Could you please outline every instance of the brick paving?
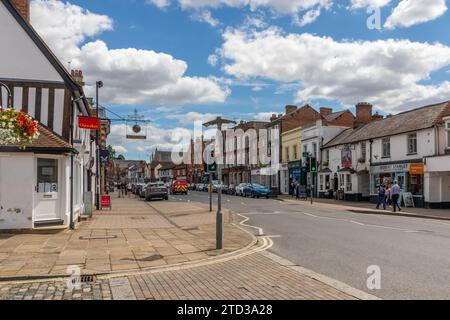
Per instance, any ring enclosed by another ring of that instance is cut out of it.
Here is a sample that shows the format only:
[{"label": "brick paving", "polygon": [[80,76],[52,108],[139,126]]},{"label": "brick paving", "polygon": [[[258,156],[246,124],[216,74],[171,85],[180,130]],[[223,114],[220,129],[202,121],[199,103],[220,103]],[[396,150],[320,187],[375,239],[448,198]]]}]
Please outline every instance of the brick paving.
[{"label": "brick paving", "polygon": [[79,290],[71,290],[67,288],[67,280],[57,282],[53,281],[41,283],[0,283],[0,299],[22,300],[27,299],[77,299],[88,300],[115,299],[122,300],[126,299],[153,300],[245,300],[350,300],[355,298],[328,285],[294,271],[260,254],[256,253],[240,258],[182,270],[147,273],[104,279],[100,278],[90,284],[83,284]]},{"label": "brick paving", "polygon": [[[75,231],[65,230],[44,234],[37,233],[23,234],[0,234],[0,277],[11,276],[46,275],[66,275],[68,265],[79,265],[83,274],[142,269],[202,259],[219,254],[215,249],[215,213],[209,213],[206,205],[191,203],[183,204],[160,201],[148,203],[136,198],[117,198],[112,196],[113,210],[96,212],[92,219],[80,223]],[[221,253],[225,253],[240,249],[251,243],[252,239],[248,234],[228,223],[230,219],[228,213],[225,217],[224,249]]]}]

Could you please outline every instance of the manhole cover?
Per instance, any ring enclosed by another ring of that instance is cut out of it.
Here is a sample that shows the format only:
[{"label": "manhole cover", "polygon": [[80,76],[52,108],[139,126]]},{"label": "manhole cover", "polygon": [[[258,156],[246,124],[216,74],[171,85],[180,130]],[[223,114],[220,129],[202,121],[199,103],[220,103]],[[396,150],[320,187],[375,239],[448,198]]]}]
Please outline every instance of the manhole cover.
[{"label": "manhole cover", "polygon": [[82,275],[80,281],[82,283],[91,283],[95,282],[96,278],[95,276],[91,275]]},{"label": "manhole cover", "polygon": [[82,240],[100,240],[109,239],[113,239],[117,238],[117,235],[111,235],[109,236],[80,236],[79,239]]}]

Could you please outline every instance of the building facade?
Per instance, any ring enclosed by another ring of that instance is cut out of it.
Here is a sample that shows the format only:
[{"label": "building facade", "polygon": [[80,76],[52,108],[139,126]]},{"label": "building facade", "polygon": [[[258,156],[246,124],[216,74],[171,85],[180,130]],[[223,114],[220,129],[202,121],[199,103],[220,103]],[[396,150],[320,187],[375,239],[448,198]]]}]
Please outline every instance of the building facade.
[{"label": "building facade", "polygon": [[[14,109],[25,111],[39,123],[40,137],[24,149],[9,145],[0,145],[0,229],[34,229],[42,227],[66,227],[73,224],[84,212],[86,207],[92,208],[96,172],[93,166],[96,159],[96,145],[88,130],[78,128],[78,116],[90,116],[89,103],[84,96],[83,89],[61,64],[29,23],[29,2],[25,0],[18,1],[0,0],[0,38],[2,42],[2,49],[0,53],[0,81],[8,86],[12,96],[8,99],[8,92],[2,88],[0,94],[0,105],[8,107],[9,101]],[[91,198],[86,198],[85,193],[91,191]],[[74,128],[71,132],[71,122]]]}]

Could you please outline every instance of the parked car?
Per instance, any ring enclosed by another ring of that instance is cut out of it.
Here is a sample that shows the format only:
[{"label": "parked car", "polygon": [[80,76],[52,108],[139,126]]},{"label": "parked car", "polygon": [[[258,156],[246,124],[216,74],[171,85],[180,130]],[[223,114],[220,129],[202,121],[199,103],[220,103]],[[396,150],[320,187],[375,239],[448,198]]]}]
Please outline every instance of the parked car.
[{"label": "parked car", "polygon": [[141,197],[142,192],[146,185],[145,183],[137,183],[135,189],[135,194]]},{"label": "parked car", "polygon": [[237,187],[233,184],[230,184],[228,187],[228,192],[226,192],[230,195],[236,194],[235,193],[235,187]]},{"label": "parked car", "polygon": [[258,184],[250,184],[246,186],[245,186],[243,190],[244,197],[249,197],[256,198],[265,197],[269,200],[270,194],[270,189],[262,185]]},{"label": "parked car", "polygon": [[235,195],[238,196],[242,196],[244,195],[243,191],[246,186],[250,184],[246,183],[240,183],[237,187],[236,185],[235,191]]},{"label": "parked car", "polygon": [[163,184],[153,183],[149,183],[145,189],[145,198],[147,201],[151,201],[153,199],[160,199],[169,200],[169,197],[168,190]]},{"label": "parked car", "polygon": [[187,195],[188,193],[188,184],[186,180],[174,180],[172,184],[171,191],[172,194],[183,194]]},{"label": "parked car", "polygon": [[228,186],[223,184],[221,185],[218,183],[214,184],[213,185],[213,192],[216,193],[217,193],[219,188],[220,186],[222,190],[222,194],[227,194],[228,192]]},{"label": "parked car", "polygon": [[202,183],[200,183],[196,185],[196,189],[194,190],[199,191],[204,191],[206,187],[206,185]]}]

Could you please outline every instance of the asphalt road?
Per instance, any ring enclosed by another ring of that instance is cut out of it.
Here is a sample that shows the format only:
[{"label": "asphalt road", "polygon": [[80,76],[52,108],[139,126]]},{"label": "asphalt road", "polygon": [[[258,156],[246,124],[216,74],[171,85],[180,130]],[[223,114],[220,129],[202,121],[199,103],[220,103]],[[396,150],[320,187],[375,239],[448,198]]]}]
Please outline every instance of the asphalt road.
[{"label": "asphalt road", "polygon": [[[263,228],[264,234],[273,236],[274,246],[269,250],[299,265],[343,282],[384,299],[450,299],[450,222],[413,218],[367,215],[311,206],[305,203],[294,204],[272,199],[254,199],[223,195],[223,206],[250,218],[248,224]],[[366,283],[370,275],[367,270],[369,266],[379,266],[381,273],[381,290],[369,290]],[[170,201],[196,201],[208,203],[208,194],[201,192],[191,192],[186,196],[173,196]],[[215,194],[214,205],[215,210],[217,194]]]}]

